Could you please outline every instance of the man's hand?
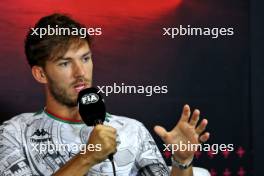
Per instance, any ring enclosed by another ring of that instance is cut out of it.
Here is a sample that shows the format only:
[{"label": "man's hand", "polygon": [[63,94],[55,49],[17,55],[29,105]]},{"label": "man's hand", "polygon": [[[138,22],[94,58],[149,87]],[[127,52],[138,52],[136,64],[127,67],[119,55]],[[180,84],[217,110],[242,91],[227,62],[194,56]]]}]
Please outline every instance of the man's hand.
[{"label": "man's hand", "polygon": [[116,143],[116,129],[113,128],[109,126],[101,125],[96,125],[90,135],[88,142],[88,144],[93,144],[94,146],[97,144],[101,144],[101,150],[99,151],[91,151],[87,150],[84,154],[79,153],[79,154],[75,156],[62,167],[53,174],[55,176],[78,176],[87,174],[87,173],[91,167],[92,167],[96,164],[101,162],[106,159],[111,153],[115,153],[117,144]]},{"label": "man's hand", "polygon": [[88,144],[94,144],[92,145],[100,144],[101,146],[101,150],[99,151],[88,151],[84,154],[80,154],[85,156],[82,157],[84,158],[88,157],[90,162],[91,160],[95,164],[99,163],[105,160],[111,154],[116,152],[117,143],[116,142],[116,129],[112,127],[103,125],[96,125],[90,135],[88,142]]},{"label": "man's hand", "polygon": [[[160,126],[156,126],[155,125],[154,130],[161,138],[166,144],[176,144],[179,146],[180,142],[183,144],[199,144],[202,142],[206,142],[209,138],[209,133],[207,132],[203,134],[208,122],[205,118],[197,126],[197,124],[199,120],[200,111],[199,110],[195,110],[190,118],[191,113],[189,105],[185,105],[180,119],[176,126],[170,131],[168,132],[167,130]],[[177,150],[179,151],[175,151],[173,157],[177,160],[182,163],[186,163],[190,161],[193,158],[195,151],[181,151]]]}]

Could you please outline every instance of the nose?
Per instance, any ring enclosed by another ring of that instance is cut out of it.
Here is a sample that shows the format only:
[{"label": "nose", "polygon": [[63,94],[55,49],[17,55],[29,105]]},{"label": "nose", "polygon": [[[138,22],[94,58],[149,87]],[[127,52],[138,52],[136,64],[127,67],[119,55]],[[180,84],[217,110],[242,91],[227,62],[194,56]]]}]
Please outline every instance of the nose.
[{"label": "nose", "polygon": [[75,63],[74,68],[74,77],[83,77],[85,74],[85,72],[83,64],[79,63]]}]

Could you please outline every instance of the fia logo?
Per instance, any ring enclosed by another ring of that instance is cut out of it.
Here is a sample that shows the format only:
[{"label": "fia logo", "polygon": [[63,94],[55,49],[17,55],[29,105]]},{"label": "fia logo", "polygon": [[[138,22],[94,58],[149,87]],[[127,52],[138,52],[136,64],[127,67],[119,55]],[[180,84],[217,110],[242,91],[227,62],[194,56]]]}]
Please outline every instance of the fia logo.
[{"label": "fia logo", "polygon": [[98,95],[94,93],[89,93],[91,94],[85,94],[81,99],[82,104],[87,104],[85,105],[98,102],[99,98],[99,96]]}]

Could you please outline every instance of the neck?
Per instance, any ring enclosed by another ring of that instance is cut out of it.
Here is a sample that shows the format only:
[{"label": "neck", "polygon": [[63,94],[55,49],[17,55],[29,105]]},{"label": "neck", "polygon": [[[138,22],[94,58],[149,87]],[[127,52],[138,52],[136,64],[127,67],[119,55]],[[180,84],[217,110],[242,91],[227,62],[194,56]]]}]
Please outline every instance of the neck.
[{"label": "neck", "polygon": [[46,110],[49,112],[61,117],[74,120],[81,120],[81,115],[80,117],[79,111],[77,106],[73,107],[69,107],[65,105],[63,105],[53,98],[54,97],[48,94],[50,93],[47,93],[46,100]]}]

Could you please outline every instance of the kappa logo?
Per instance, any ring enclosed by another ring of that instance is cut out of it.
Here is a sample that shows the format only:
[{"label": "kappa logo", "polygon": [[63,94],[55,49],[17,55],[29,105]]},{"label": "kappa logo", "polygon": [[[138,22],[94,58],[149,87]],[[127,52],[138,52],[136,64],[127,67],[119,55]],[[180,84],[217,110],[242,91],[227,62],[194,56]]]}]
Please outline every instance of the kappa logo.
[{"label": "kappa logo", "polygon": [[86,105],[89,104],[98,102],[99,98],[99,96],[98,95],[94,93],[89,93],[91,94],[85,94],[81,99],[82,104]]},{"label": "kappa logo", "polygon": [[51,141],[50,133],[44,129],[38,129],[31,135],[30,140],[31,142],[38,143],[44,142]]},{"label": "kappa logo", "polygon": [[42,129],[41,130],[37,129],[32,135],[33,136],[45,136],[46,134],[50,135],[49,134],[46,130]]}]

